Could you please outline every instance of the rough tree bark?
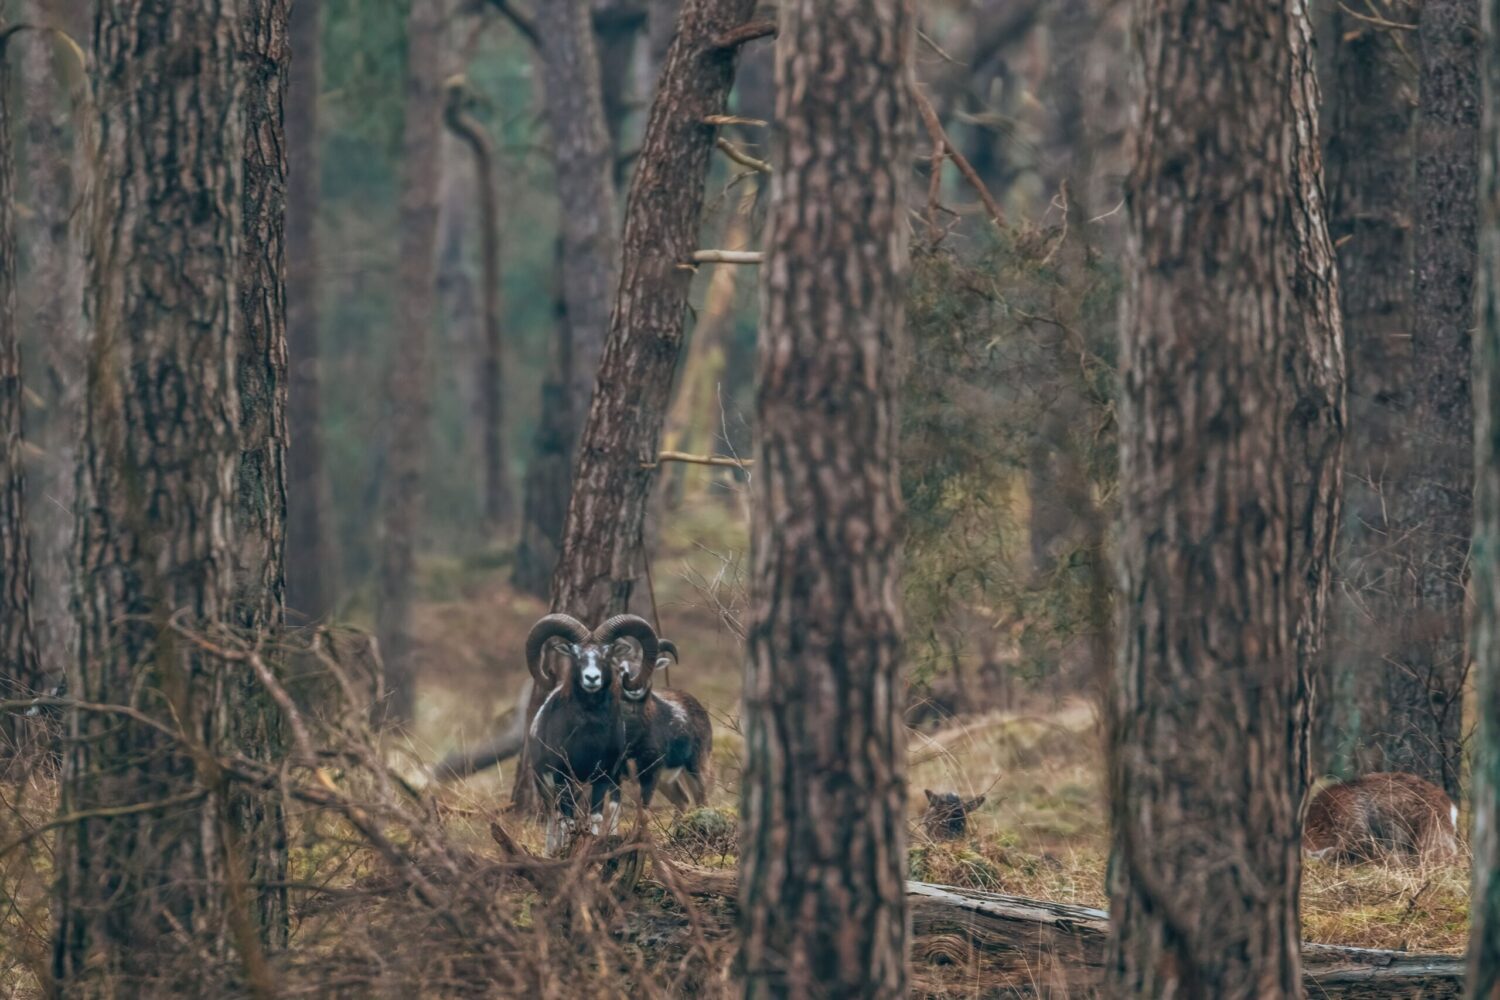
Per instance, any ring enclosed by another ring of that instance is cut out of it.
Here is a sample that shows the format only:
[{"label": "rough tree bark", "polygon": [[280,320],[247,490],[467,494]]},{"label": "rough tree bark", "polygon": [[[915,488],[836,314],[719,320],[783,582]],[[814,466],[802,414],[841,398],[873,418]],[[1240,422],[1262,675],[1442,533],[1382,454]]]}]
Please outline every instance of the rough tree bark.
[{"label": "rough tree bark", "polygon": [[1467,670],[1464,636],[1464,601],[1472,510],[1473,413],[1471,407],[1470,341],[1476,274],[1479,99],[1478,0],[1424,0],[1419,17],[1420,68],[1416,160],[1413,319],[1411,331],[1411,416],[1408,422],[1408,472],[1395,483],[1394,507],[1406,517],[1392,543],[1401,572],[1398,646],[1388,656],[1386,730],[1376,735],[1384,751],[1383,769],[1414,772],[1459,797],[1462,768],[1462,702]]},{"label": "rough tree bark", "polygon": [[[74,481],[84,367],[82,310],[83,294],[83,257],[73,226],[74,200],[83,187],[74,180],[82,165],[69,121],[84,68],[74,65],[75,57],[49,33],[26,32],[11,43],[19,48],[27,189],[28,220],[18,221],[18,240],[29,249],[30,267],[18,299],[30,341],[22,346],[36,375],[26,382],[46,404],[29,422],[28,438],[41,449],[32,459],[27,511],[31,534],[35,621],[44,691],[60,684],[76,646],[73,617],[68,602],[71,591]],[[67,13],[39,0],[27,0],[20,6],[22,22],[72,28]]]},{"label": "rough tree bark", "polygon": [[514,500],[508,473],[508,458],[503,431],[504,410],[502,322],[500,301],[501,283],[499,208],[493,143],[483,125],[463,108],[461,87],[449,90],[444,117],[450,130],[468,146],[473,155],[479,204],[477,217],[480,230],[483,315],[483,344],[479,378],[483,480],[483,511],[486,530],[491,536],[509,527],[514,514]]},{"label": "rough tree bark", "polygon": [[88,226],[90,348],[84,434],[78,457],[79,656],[69,677],[69,689],[85,702],[130,705],[180,736],[119,714],[70,709],[60,810],[72,819],[58,831],[55,973],[58,993],[72,997],[213,992],[232,938],[253,992],[269,993],[254,912],[245,899],[243,841],[256,842],[253,814],[236,807],[212,756],[230,751],[245,704],[229,669],[174,635],[169,617],[201,630],[235,625],[235,509],[241,409],[235,384],[244,318],[237,289],[241,258],[246,105],[239,46],[244,7],[232,0],[193,5],[114,1],[103,3],[96,20],[94,122],[97,187]]},{"label": "rough tree bark", "polygon": [[746,761],[742,781],[740,964],[747,997],[809,996],[905,997],[908,983],[901,676],[900,500],[896,442],[907,257],[907,182],[914,153],[911,64],[914,27],[910,6],[900,0],[782,0],[776,49],[777,127],[772,141],[773,179],[761,304],[755,471],[752,481],[752,600],[745,687]]},{"label": "rough tree bark", "polygon": [[[32,571],[26,509],[26,489],[22,453],[22,384],[17,312],[17,247],[14,225],[15,192],[8,89],[0,85],[0,689],[5,697],[15,698],[33,690],[39,681],[39,662],[33,618]],[[8,713],[0,729],[1,751],[8,749],[19,735],[15,718]],[[0,69],[8,65],[5,42],[0,42]]]},{"label": "rough tree bark", "polygon": [[[562,540],[556,513],[568,507],[575,444],[589,405],[607,330],[618,257],[613,148],[605,122],[600,87],[600,72],[587,0],[553,0],[536,8],[535,22],[546,115],[552,139],[560,217],[562,298],[565,306],[564,333],[567,343],[554,354],[561,366],[550,378],[565,387],[567,423],[548,429],[568,442],[564,451],[538,449],[527,470],[521,535],[516,556],[515,583],[523,590],[545,596]],[[560,420],[550,393],[543,392],[543,422]]]},{"label": "rough tree bark", "polygon": [[[1412,287],[1412,181],[1415,80],[1398,34],[1335,7],[1331,12],[1332,81],[1326,154],[1330,228],[1338,254],[1342,316],[1348,350],[1349,431],[1345,448],[1344,509],[1334,611],[1336,639],[1320,666],[1315,715],[1317,769],[1347,777],[1362,770],[1381,770],[1378,734],[1396,731],[1386,683],[1401,614],[1397,607],[1401,573],[1389,539],[1400,533],[1387,492],[1390,476],[1407,460],[1402,442],[1408,410]],[[1395,23],[1414,19],[1404,2],[1374,8]]]},{"label": "rough tree bark", "polygon": [[[723,112],[734,79],[735,53],[711,44],[720,32],[743,23],[754,9],[754,0],[688,0],[662,72],[628,198],[624,234],[624,266],[592,406],[581,439],[561,551],[551,584],[551,607],[592,623],[628,609],[632,587],[643,571],[642,541],[654,472],[640,467],[655,457],[683,335],[691,273],[680,266],[695,249],[707,173],[716,130],[701,121],[705,115]],[[530,803],[529,771],[522,765],[513,786],[513,802],[520,807]],[[532,718],[546,692],[531,690],[525,718]]]},{"label": "rough tree bark", "polygon": [[[234,494],[235,570],[234,623],[248,640],[274,640],[285,623],[285,547],[287,512],[287,367],[284,223],[287,206],[287,165],[283,113],[290,57],[288,25],[291,0],[242,0],[245,118],[242,240],[238,292],[243,325],[237,336],[236,382],[240,441]],[[232,823],[249,831],[244,846],[248,878],[258,889],[258,921],[268,943],[283,945],[288,933],[285,820],[279,796],[237,793],[230,798]],[[238,671],[228,683],[240,689],[233,699],[239,710],[231,717],[232,741],[257,759],[274,760],[285,746],[279,709],[248,671]]]},{"label": "rough tree bark", "polygon": [[400,724],[411,722],[415,705],[415,654],[411,625],[416,546],[423,515],[425,462],[430,405],[429,329],[435,314],[434,304],[442,116],[443,4],[438,0],[412,0],[407,25],[407,56],[399,218],[398,341],[389,381],[390,417],[389,467],[382,487],[381,522],[383,534],[377,578],[377,636],[386,672],[385,720]]},{"label": "rough tree bark", "polygon": [[1471,795],[1473,876],[1467,982],[1470,1000],[1500,1000],[1500,103],[1500,47],[1493,43],[1500,34],[1500,0],[1484,0],[1482,8],[1484,46],[1482,169],[1479,203],[1482,214],[1474,400],[1475,426],[1475,521],[1472,558],[1474,606],[1470,647],[1476,671],[1474,712],[1478,721],[1472,765]]},{"label": "rough tree bark", "polygon": [[285,229],[287,326],[289,364],[288,407],[290,446],[287,460],[288,510],[286,549],[286,602],[290,609],[304,620],[321,621],[332,613],[334,555],[331,523],[327,516],[331,503],[323,458],[318,292],[320,284],[316,220],[321,200],[318,111],[321,88],[321,0],[297,0],[292,5],[289,33],[293,53],[285,112],[286,153],[288,162],[286,225]]},{"label": "rough tree bark", "polygon": [[735,51],[714,48],[712,39],[745,21],[754,10],[754,0],[692,0],[684,4],[678,33],[666,59],[627,203],[622,274],[592,406],[582,436],[560,559],[552,583],[552,606],[591,622],[629,609],[633,586],[643,572],[642,534],[655,470],[640,468],[655,457],[683,338],[692,271],[681,266],[696,248],[703,197],[716,131],[701,121],[705,115],[722,114],[734,79]]},{"label": "rough tree bark", "polygon": [[1321,633],[1338,511],[1343,405],[1343,359],[1334,258],[1324,213],[1311,33],[1306,5],[1247,0],[1147,0],[1136,7],[1142,92],[1130,202],[1121,357],[1121,617],[1109,709],[1115,863],[1110,881],[1112,937],[1108,973],[1115,996],[1258,997],[1299,996],[1300,803],[1306,786],[1309,670]]}]

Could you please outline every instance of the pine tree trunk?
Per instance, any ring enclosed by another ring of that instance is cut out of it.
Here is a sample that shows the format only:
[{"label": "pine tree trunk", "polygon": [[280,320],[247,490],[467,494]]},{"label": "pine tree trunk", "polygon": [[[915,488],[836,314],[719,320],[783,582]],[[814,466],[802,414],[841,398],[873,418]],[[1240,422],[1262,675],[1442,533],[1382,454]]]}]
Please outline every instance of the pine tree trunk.
[{"label": "pine tree trunk", "polygon": [[[1408,459],[1401,436],[1408,420],[1412,291],[1412,193],[1414,78],[1400,41],[1392,31],[1337,9],[1331,13],[1332,81],[1326,157],[1330,228],[1338,254],[1342,315],[1348,349],[1349,430],[1345,452],[1345,514],[1341,528],[1334,641],[1319,668],[1316,705],[1318,770],[1343,775],[1382,769],[1381,736],[1403,728],[1386,692],[1396,644],[1401,570],[1389,540],[1401,532],[1393,520],[1389,484]],[[1375,9],[1395,22],[1409,19],[1406,5],[1387,4]]]},{"label": "pine tree trunk", "polygon": [[429,331],[434,315],[437,224],[439,216],[443,30],[442,4],[437,0],[412,0],[407,26],[407,58],[399,228],[398,306],[399,337],[388,388],[391,424],[388,471],[382,485],[381,518],[383,534],[377,580],[377,636],[386,671],[386,721],[409,723],[414,713],[416,668],[411,624],[416,547],[422,524],[430,400]]},{"label": "pine tree trunk", "polygon": [[633,92],[636,47],[640,36],[647,25],[647,11],[634,0],[592,0],[592,26],[599,67],[601,106],[610,143],[611,180],[616,192],[628,181],[631,161],[627,154],[626,124],[634,107],[641,101]]},{"label": "pine tree trunk", "polygon": [[[599,68],[588,5],[582,0],[552,0],[536,9],[540,72],[553,148],[561,229],[560,272],[564,344],[553,354],[556,365],[548,380],[561,385],[567,410],[558,412],[555,392],[543,391],[542,414],[537,451],[526,473],[523,519],[516,560],[516,586],[545,597],[562,539],[560,512],[568,508],[576,442],[587,414],[609,321],[619,255],[613,150],[603,111]],[[560,455],[555,444],[559,436],[566,442]]]},{"label": "pine tree trunk", "polygon": [[1476,670],[1474,710],[1478,723],[1471,765],[1473,892],[1470,911],[1467,995],[1472,1000],[1500,1000],[1500,102],[1500,47],[1493,43],[1500,34],[1500,0],[1484,0],[1482,8],[1484,48],[1483,91],[1482,170],[1479,195],[1483,226],[1480,240],[1478,314],[1474,388],[1475,440],[1475,520],[1472,557],[1474,605],[1470,651]]},{"label": "pine tree trunk", "polygon": [[[35,623],[43,691],[59,685],[76,650],[75,623],[68,601],[71,592],[74,482],[84,374],[83,322],[83,258],[73,225],[74,198],[84,185],[74,182],[83,165],[71,133],[69,74],[58,71],[57,62],[73,59],[49,34],[26,32],[11,40],[8,51],[19,54],[24,111],[22,118],[29,220],[18,220],[18,242],[29,250],[30,266],[18,299],[24,322],[22,349],[35,376],[27,378],[27,385],[46,401],[44,407],[28,420],[28,438],[38,446],[28,478],[27,514],[31,533]],[[58,23],[60,14],[39,0],[24,0],[19,19],[32,24]]]},{"label": "pine tree trunk", "polygon": [[1424,0],[1419,19],[1420,67],[1416,168],[1411,392],[1412,408],[1408,434],[1409,474],[1397,480],[1395,508],[1408,515],[1394,541],[1401,572],[1400,642],[1387,675],[1389,730],[1380,734],[1386,770],[1410,771],[1438,784],[1457,799],[1462,771],[1462,702],[1467,670],[1464,636],[1464,601],[1472,510],[1473,413],[1471,408],[1470,341],[1476,275],[1479,97],[1478,0]]},{"label": "pine tree trunk", "polygon": [[1111,992],[1116,996],[1251,997],[1299,996],[1300,807],[1306,785],[1309,675],[1322,629],[1338,510],[1343,407],[1343,359],[1334,258],[1324,213],[1311,30],[1305,5],[1243,0],[1149,0],[1137,7],[1142,93],[1131,187],[1124,317],[1122,323],[1120,626],[1109,710],[1116,863],[1111,878]]},{"label": "pine tree trunk", "polygon": [[777,129],[772,144],[773,180],[762,289],[752,530],[752,615],[748,631],[740,886],[741,966],[747,996],[905,997],[907,990],[906,834],[900,645],[902,631],[897,430],[907,256],[907,182],[912,161],[912,13],[902,0],[782,0],[776,53]]},{"label": "pine tree trunk", "polygon": [[458,102],[460,92],[450,92],[445,115],[448,126],[472,152],[478,197],[477,218],[480,231],[483,322],[479,388],[480,437],[482,441],[483,511],[487,533],[493,535],[508,528],[514,516],[514,500],[508,473],[508,456],[503,432],[504,410],[503,359],[499,200],[493,143],[481,122],[463,110]]},{"label": "pine tree trunk", "polygon": [[[22,453],[22,380],[17,318],[17,246],[14,225],[15,191],[8,88],[0,85],[0,698],[17,698],[34,690],[39,680],[39,664],[33,618],[32,572],[26,508],[26,489]],[[20,722],[12,712],[0,717],[0,756],[4,755],[20,736]],[[0,49],[0,69],[7,64]]]},{"label": "pine tree trunk", "polygon": [[[581,441],[561,552],[551,584],[551,606],[592,624],[629,608],[633,586],[644,570],[642,544],[654,470],[640,468],[656,454],[683,335],[691,273],[679,267],[696,247],[703,196],[715,132],[701,123],[702,116],[722,112],[734,80],[735,53],[711,45],[717,35],[749,18],[754,0],[689,0],[659,82],[627,203],[623,271],[599,376],[600,391],[594,398]],[[513,803],[520,808],[530,804],[528,773],[523,762],[513,786]],[[533,690],[526,717],[534,716],[547,692]]]},{"label": "pine tree trunk", "polygon": [[[291,0],[243,0],[243,50],[245,61],[245,108],[243,235],[238,293],[244,323],[238,335],[237,379],[240,444],[234,497],[235,565],[235,624],[246,638],[274,643],[285,622],[285,546],[287,515],[287,365],[284,224],[287,206],[287,166],[283,113],[290,57],[288,23]],[[284,945],[288,932],[285,820],[279,796],[238,791],[229,799],[235,823],[250,832],[243,842],[249,882],[262,887],[257,893],[259,924],[268,943]],[[285,735],[279,709],[252,676],[241,669],[230,683],[241,688],[234,701],[240,708],[231,719],[232,741],[256,759],[273,760],[285,749]]]},{"label": "pine tree trunk", "polygon": [[319,343],[319,249],[316,224],[321,200],[318,106],[321,89],[321,0],[294,0],[288,32],[293,53],[285,114],[287,159],[286,280],[290,443],[287,461],[288,514],[286,548],[287,605],[301,620],[320,621],[333,611],[334,565],[333,525],[329,519],[330,485],[324,468],[321,395],[322,365]]},{"label": "pine tree trunk", "polygon": [[99,11],[94,45],[97,185],[88,225],[90,355],[84,434],[79,455],[78,587],[79,653],[69,691],[85,702],[129,705],[179,734],[175,739],[128,716],[70,710],[60,812],[95,815],[61,826],[57,841],[57,932],[54,969],[59,994],[71,997],[216,993],[231,939],[253,991],[267,990],[255,917],[244,893],[247,867],[239,845],[258,842],[254,816],[237,807],[212,759],[230,750],[247,709],[237,674],[173,633],[168,618],[200,630],[236,626],[236,478],[241,448],[237,366],[245,332],[239,295],[246,109],[240,29],[246,8],[231,0],[192,5],[110,1]]},{"label": "pine tree trunk", "polygon": [[623,271],[599,376],[599,386],[582,437],[560,561],[552,583],[552,607],[592,622],[629,609],[634,584],[644,572],[643,531],[655,470],[640,467],[655,458],[682,343],[692,272],[680,267],[697,247],[703,193],[714,145],[714,130],[701,124],[704,116],[723,112],[734,79],[735,51],[714,49],[712,39],[747,20],[754,8],[753,0],[692,0],[684,5],[678,34],[667,56],[628,199],[623,240]]}]

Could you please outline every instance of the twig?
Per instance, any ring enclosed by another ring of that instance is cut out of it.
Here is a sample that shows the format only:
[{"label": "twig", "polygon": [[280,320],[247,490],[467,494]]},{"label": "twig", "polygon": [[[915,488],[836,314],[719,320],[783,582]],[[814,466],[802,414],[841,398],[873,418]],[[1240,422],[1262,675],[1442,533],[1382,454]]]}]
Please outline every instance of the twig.
[{"label": "twig", "polygon": [[976,171],[967,159],[948,138],[932,105],[919,86],[914,84],[912,88],[913,95],[930,137],[935,145],[940,144],[947,152],[960,172],[975,190],[997,227],[1004,227],[1004,213]]},{"label": "twig", "polygon": [[1409,31],[1416,31],[1419,26],[1392,21],[1372,14],[1362,14],[1352,9],[1341,1],[1337,4],[1341,10],[1351,17],[1378,27],[1394,30]]},{"label": "twig", "polygon": [[532,15],[528,12],[518,7],[509,0],[490,0],[491,5],[499,11],[532,46],[540,47],[540,39]]},{"label": "twig", "polygon": [[719,136],[716,140],[716,146],[728,156],[734,162],[764,174],[771,174],[773,169],[770,163],[756,158],[735,146],[725,138]]},{"label": "twig", "polygon": [[918,38],[943,60],[955,66],[964,67],[965,64],[956,59],[944,50],[937,42],[924,32],[918,29],[917,34]]},{"label": "twig", "polygon": [[31,840],[50,830],[88,820],[102,818],[114,818],[161,810],[192,803],[207,797],[209,789],[199,788],[189,792],[159,800],[112,807],[103,807],[75,812],[62,816],[30,830],[0,849],[1,859]]},{"label": "twig", "polygon": [[762,251],[743,251],[712,249],[693,251],[691,258],[693,264],[712,263],[754,265],[762,264],[763,256]]},{"label": "twig", "polygon": [[714,39],[713,47],[720,50],[733,49],[751,41],[766,37],[773,36],[777,33],[777,22],[773,20],[752,21],[725,32]]},{"label": "twig", "polygon": [[655,469],[660,463],[671,462],[733,468],[748,468],[753,466],[753,460],[722,456],[706,456],[674,451],[663,451],[658,454],[656,462],[641,463],[642,469]]},{"label": "twig", "polygon": [[710,114],[702,117],[701,121],[705,124],[717,126],[732,125],[742,125],[766,127],[770,124],[764,120],[733,115],[721,114]]}]

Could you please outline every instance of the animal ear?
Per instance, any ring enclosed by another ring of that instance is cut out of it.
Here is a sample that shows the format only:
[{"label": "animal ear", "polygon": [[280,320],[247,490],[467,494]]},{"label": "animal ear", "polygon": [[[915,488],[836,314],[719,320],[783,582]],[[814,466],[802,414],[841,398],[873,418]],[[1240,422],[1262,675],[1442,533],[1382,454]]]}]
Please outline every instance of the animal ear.
[{"label": "animal ear", "polygon": [[923,792],[930,804],[935,804],[937,798],[931,790],[923,788]]},{"label": "animal ear", "polygon": [[982,806],[986,799],[986,795],[981,795],[963,804],[965,812],[971,812],[977,810]]}]

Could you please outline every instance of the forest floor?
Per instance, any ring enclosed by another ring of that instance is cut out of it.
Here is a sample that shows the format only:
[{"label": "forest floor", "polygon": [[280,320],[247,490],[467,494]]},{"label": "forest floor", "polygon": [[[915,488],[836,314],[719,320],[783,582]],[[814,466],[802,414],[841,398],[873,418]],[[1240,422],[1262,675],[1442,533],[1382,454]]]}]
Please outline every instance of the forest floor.
[{"label": "forest floor", "polygon": [[[1098,907],[1104,906],[1107,822],[1102,793],[1100,730],[1092,703],[1076,698],[1042,700],[1026,711],[991,712],[910,733],[909,754],[911,878],[924,881]],[[655,588],[662,633],[679,643],[683,659],[668,680],[704,701],[715,721],[715,782],[710,811],[679,821],[660,801],[652,817],[658,841],[697,865],[733,867],[741,741],[738,733],[744,587],[741,575],[743,542],[728,511],[725,517],[698,518],[689,529],[691,541],[666,538],[655,566]],[[525,631],[546,608],[509,588],[506,567],[430,563],[424,572],[429,598],[420,607],[421,685],[414,754],[426,762],[485,738],[511,704],[525,674],[520,651]],[[1468,864],[1419,868],[1384,866],[1340,867],[1309,860],[1304,865],[1303,916],[1306,940],[1344,945],[1432,952],[1462,952],[1467,937]],[[964,840],[934,843],[920,828],[924,788],[986,796]],[[495,814],[508,799],[512,762],[441,791],[459,814]],[[540,844],[540,829],[530,826],[514,831],[533,847]]]}]

